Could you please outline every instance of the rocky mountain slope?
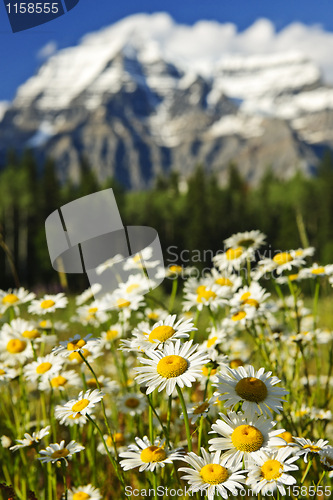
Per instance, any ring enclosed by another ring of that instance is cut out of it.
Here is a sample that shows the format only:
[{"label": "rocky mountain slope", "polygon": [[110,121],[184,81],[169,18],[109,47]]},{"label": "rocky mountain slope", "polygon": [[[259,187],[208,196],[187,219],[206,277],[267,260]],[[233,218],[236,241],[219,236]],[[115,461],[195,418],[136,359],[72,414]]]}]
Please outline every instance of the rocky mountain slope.
[{"label": "rocky mountain slope", "polygon": [[256,183],[269,164],[280,177],[290,176],[298,169],[311,174],[318,163],[318,152],[333,145],[333,89],[322,83],[320,72],[316,65],[302,54],[287,53],[244,56],[219,54],[208,60],[187,60],[166,42],[165,34],[174,23],[167,14],[141,15],[129,17],[108,28],[86,36],[78,46],[62,50],[46,61],[36,74],[18,89],[15,99],[6,107],[0,105],[0,162],[4,160],[6,151],[10,146],[20,150],[28,146],[33,147],[38,157],[52,156],[56,161],[60,179],[78,180],[80,154],[85,155],[101,180],[112,175],[132,189],[148,188],[156,175],[176,168],[185,179],[197,164],[203,164],[207,170],[216,172],[219,182],[225,181],[228,163],[232,160],[237,163],[242,174],[249,182]]}]

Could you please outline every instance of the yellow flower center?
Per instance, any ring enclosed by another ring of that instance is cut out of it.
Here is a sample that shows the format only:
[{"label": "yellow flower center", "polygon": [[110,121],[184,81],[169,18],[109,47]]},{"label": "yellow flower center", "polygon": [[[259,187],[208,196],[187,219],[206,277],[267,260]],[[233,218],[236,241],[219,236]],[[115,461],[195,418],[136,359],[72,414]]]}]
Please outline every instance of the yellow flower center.
[{"label": "yellow flower center", "polygon": [[[70,354],[68,358],[69,358],[70,361],[72,361],[76,360],[79,364],[83,363],[83,359],[81,358],[80,353],[75,351]],[[91,353],[89,350],[85,349],[84,348],[82,353],[85,358],[87,358]]]},{"label": "yellow flower center", "polygon": [[141,257],[140,254],[138,254],[134,256],[133,259],[134,262],[137,263],[141,261]]},{"label": "yellow flower center", "polygon": [[50,370],[50,369],[52,366],[53,365],[49,362],[43,362],[36,368],[36,372],[39,374],[43,374]]},{"label": "yellow flower center", "polygon": [[2,369],[0,369],[0,375],[5,375],[6,372]]},{"label": "yellow flower center", "polygon": [[204,299],[207,300],[216,298],[216,293],[211,290],[207,290],[205,286],[202,285],[197,288],[197,292],[198,296],[197,298],[197,302],[201,303],[203,298]]},{"label": "yellow flower center", "polygon": [[235,390],[239,397],[245,400],[257,403],[264,401],[267,395],[267,388],[264,382],[257,378],[253,377],[247,377],[240,380],[236,385]]},{"label": "yellow flower center", "polygon": [[250,292],[245,292],[241,297],[242,304],[245,304],[256,307],[257,308],[259,307],[259,303],[257,300],[253,299],[250,298]]},{"label": "yellow flower center", "polygon": [[75,416],[71,415],[68,416],[69,419],[75,420],[80,418],[83,416],[79,413],[78,412]]},{"label": "yellow flower center", "polygon": [[114,340],[118,335],[118,331],[116,330],[109,330],[106,332],[106,336],[108,340]]},{"label": "yellow flower center", "polygon": [[170,266],[169,270],[174,273],[181,273],[182,271],[182,267],[178,265],[174,265]]},{"label": "yellow flower center", "polygon": [[[209,372],[209,368],[205,366],[203,366],[202,371],[203,375],[208,377]],[[218,369],[210,369],[210,376],[212,376],[216,374],[217,370]]]},{"label": "yellow flower center", "polygon": [[297,279],[299,275],[298,273],[294,274],[289,275],[290,282],[291,281],[293,281]]},{"label": "yellow flower center", "polygon": [[231,317],[232,320],[236,322],[237,321],[239,321],[246,317],[246,312],[244,311],[240,311],[236,313]]},{"label": "yellow flower center", "polygon": [[278,479],[282,474],[283,469],[283,465],[278,461],[273,459],[266,461],[261,468],[261,476],[268,481],[270,481]]},{"label": "yellow flower center", "polygon": [[205,402],[200,405],[199,405],[194,409],[193,414],[196,415],[204,413],[208,408],[209,407],[209,403],[207,402]]},{"label": "yellow flower center", "polygon": [[62,448],[64,449],[57,450],[52,453],[51,457],[54,458],[64,458],[68,456],[69,454],[69,450],[66,448]]},{"label": "yellow flower center", "polygon": [[89,405],[89,400],[83,398],[75,403],[72,407],[72,411],[75,412],[79,412],[81,411]]},{"label": "yellow flower center", "polygon": [[305,445],[304,444],[303,449],[308,449],[312,452],[317,453],[322,449],[320,447],[312,445]]},{"label": "yellow flower center", "polygon": [[285,264],[292,261],[293,259],[293,257],[287,252],[277,253],[273,258],[273,260],[276,264],[281,265]]},{"label": "yellow flower center", "polygon": [[214,345],[216,341],[218,338],[219,337],[215,336],[210,339],[208,339],[207,344],[207,348],[209,348],[213,345]]},{"label": "yellow flower center", "polygon": [[86,344],[85,340],[81,339],[70,341],[67,345],[67,349],[71,351],[75,350],[76,349],[82,348]]},{"label": "yellow flower center", "polygon": [[244,452],[254,452],[259,450],[264,442],[264,438],[261,432],[255,427],[251,425],[240,425],[234,430],[231,436],[232,443],[237,450]]},{"label": "yellow flower center", "polygon": [[5,304],[10,304],[10,305],[15,303],[19,301],[19,299],[15,294],[9,293],[11,294],[7,294],[4,298],[3,296],[2,303]]},{"label": "yellow flower center", "polygon": [[278,435],[277,437],[279,437],[283,439],[288,443],[290,443],[294,442],[294,440],[291,433],[287,431],[284,431],[284,432]]},{"label": "yellow flower center", "polygon": [[[113,439],[117,447],[118,446],[123,446],[125,443],[125,438],[123,434],[121,433],[116,433],[113,435]],[[109,448],[111,448],[113,445],[111,437],[112,436],[108,436],[107,440],[106,438],[106,443]]]},{"label": "yellow flower center", "polygon": [[122,308],[130,306],[131,302],[122,298],[119,299],[117,299],[117,304],[119,308]]},{"label": "yellow flower center", "polygon": [[242,366],[244,365],[243,361],[239,358],[237,358],[235,359],[230,362],[230,367],[233,369],[240,367],[238,366]]},{"label": "yellow flower center", "polygon": [[153,320],[158,319],[159,315],[157,313],[153,312],[149,313],[147,316],[148,318]]},{"label": "yellow flower center", "polygon": [[228,478],[228,472],[226,468],[218,464],[208,464],[203,467],[200,471],[200,475],[202,479],[205,483],[216,485],[225,482]]},{"label": "yellow flower center", "polygon": [[73,494],[73,500],[87,500],[92,497],[88,494],[88,493],[81,491]]},{"label": "yellow flower center", "polygon": [[29,339],[35,339],[39,337],[40,337],[40,335],[37,329],[32,329],[34,330],[27,330],[22,333],[22,336]]},{"label": "yellow flower center", "polygon": [[50,300],[44,300],[40,305],[43,309],[47,309],[50,308],[55,305],[55,302],[53,300],[49,299]]},{"label": "yellow flower center", "polygon": [[140,401],[138,399],[134,398],[128,398],[125,402],[125,406],[131,408],[135,409],[136,408],[140,405]]},{"label": "yellow flower center", "polygon": [[50,382],[52,387],[55,388],[59,388],[57,387],[63,386],[66,384],[67,380],[66,378],[60,375],[59,376],[52,378]]},{"label": "yellow flower center", "polygon": [[128,286],[126,290],[127,293],[131,293],[134,290],[140,287],[139,286],[138,284],[133,284],[129,286]]},{"label": "yellow flower center", "polygon": [[225,253],[227,260],[233,260],[239,258],[243,253],[243,249],[240,247],[236,247],[238,248],[229,248]]},{"label": "yellow flower center", "polygon": [[[98,387],[97,384],[96,380],[94,378],[90,378],[92,379],[87,380],[87,385],[90,387],[96,388]],[[99,381],[99,386],[102,387],[103,387],[103,383]]]},{"label": "yellow flower center", "polygon": [[162,377],[167,378],[172,378],[177,377],[185,373],[188,367],[188,363],[186,359],[178,355],[169,355],[164,357],[158,362],[157,367],[157,371]]},{"label": "yellow flower center", "polygon": [[155,446],[151,446],[146,448],[141,452],[140,457],[142,461],[146,463],[153,462],[160,462],[166,459],[166,453],[163,448],[162,448]]},{"label": "yellow flower center", "polygon": [[319,267],[317,268],[312,270],[311,273],[315,275],[320,274],[325,274],[325,268],[323,267]]},{"label": "yellow flower center", "polygon": [[232,286],[232,283],[230,279],[223,277],[222,277],[215,280],[215,283],[221,286]]},{"label": "yellow flower center", "polygon": [[7,351],[11,353],[12,354],[20,353],[24,351],[26,347],[27,343],[18,339],[11,339],[7,344]]},{"label": "yellow flower center", "polygon": [[47,328],[48,324],[49,324],[48,321],[49,320],[42,320],[39,324],[41,328]]},{"label": "yellow flower center", "polygon": [[170,326],[163,325],[153,329],[149,336],[148,340],[152,343],[156,340],[161,341],[159,342],[164,342],[173,336],[173,335],[176,331]]}]

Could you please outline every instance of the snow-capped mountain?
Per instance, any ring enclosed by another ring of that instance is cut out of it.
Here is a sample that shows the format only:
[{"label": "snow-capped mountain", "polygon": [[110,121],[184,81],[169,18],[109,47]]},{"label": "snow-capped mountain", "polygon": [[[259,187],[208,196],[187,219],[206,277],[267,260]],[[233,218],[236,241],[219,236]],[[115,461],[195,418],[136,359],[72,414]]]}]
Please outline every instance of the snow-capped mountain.
[{"label": "snow-capped mountain", "polygon": [[[20,87],[12,103],[0,103],[0,158],[9,147],[33,147],[40,158],[49,155],[55,158],[61,179],[70,176],[74,181],[78,178],[80,154],[85,154],[101,179],[113,175],[126,185],[135,189],[147,187],[158,173],[176,169],[185,177],[200,163],[216,173],[221,182],[225,179],[226,168],[233,159],[238,165],[243,175],[251,182],[257,181],[267,166],[271,164],[278,175],[290,176],[297,168],[309,173],[318,162],[317,146],[331,147],[333,143],[333,89],[323,83],[318,65],[300,52],[280,51],[272,53],[238,53],[239,45],[230,43],[233,27],[206,22],[199,23],[192,28],[178,25],[166,14],[143,14],[132,16],[98,32],[85,36],[79,45],[59,51],[45,62],[36,74]],[[227,52],[208,40],[213,29],[220,30],[217,35],[229,48]],[[257,43],[258,28],[254,36],[252,28],[242,35],[242,45]],[[258,21],[261,35],[269,28],[266,21]]]}]

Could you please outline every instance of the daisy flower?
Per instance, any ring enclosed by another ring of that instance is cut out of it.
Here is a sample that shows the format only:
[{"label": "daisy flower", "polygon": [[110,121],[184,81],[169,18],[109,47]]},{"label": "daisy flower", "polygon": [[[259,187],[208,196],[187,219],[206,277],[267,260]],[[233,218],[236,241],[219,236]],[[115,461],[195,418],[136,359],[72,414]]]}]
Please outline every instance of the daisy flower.
[{"label": "daisy flower", "polygon": [[124,319],[128,319],[133,311],[137,310],[144,305],[144,299],[142,295],[130,294],[126,294],[118,289],[111,294],[106,294],[101,300],[102,308],[105,310],[114,310],[122,314]]},{"label": "daisy flower", "polygon": [[[259,261],[259,273],[263,276],[267,272],[271,272],[275,271],[279,275],[286,271],[291,271],[293,266],[300,267],[305,264],[302,254],[301,256],[298,251],[292,250],[276,253],[272,259],[268,258]],[[255,276],[256,272],[252,275]]]},{"label": "daisy flower", "polygon": [[79,387],[81,382],[81,378],[79,376],[76,371],[72,370],[62,371],[56,373],[52,373],[52,377],[42,378],[39,383],[38,389],[42,391],[48,391],[57,389],[63,391],[68,387],[72,386]]},{"label": "daisy flower", "polygon": [[68,500],[101,500],[102,498],[100,491],[98,488],[94,488],[91,484],[89,484],[85,486],[81,486],[77,488],[73,488],[68,490]]},{"label": "daisy flower", "polygon": [[288,391],[279,387],[273,387],[281,381],[276,377],[271,377],[271,372],[265,372],[264,368],[261,368],[257,371],[254,370],[253,366],[243,367],[242,366],[236,369],[226,368],[228,373],[217,375],[218,383],[216,384],[218,397],[219,401],[225,401],[224,406],[227,408],[234,407],[237,403],[242,402],[242,409],[247,416],[252,419],[257,414],[263,414],[268,418],[272,418],[272,412],[280,413],[282,409],[282,401],[281,397],[288,394]]},{"label": "daisy flower", "polygon": [[50,295],[46,294],[42,299],[33,300],[28,308],[28,312],[32,314],[42,315],[55,312],[57,309],[66,307],[68,303],[68,300],[64,293],[59,293],[55,295]]},{"label": "daisy flower", "polygon": [[153,255],[153,247],[147,247],[142,250],[134,255],[133,257],[127,258],[123,268],[125,271],[133,269],[154,268],[160,264],[160,260],[154,261],[149,261]]},{"label": "daisy flower", "polygon": [[320,462],[325,471],[332,471],[333,469],[333,447],[329,445],[323,449],[319,451]]},{"label": "daisy flower", "polygon": [[119,412],[133,416],[138,415],[142,413],[146,410],[148,404],[147,402],[147,398],[142,395],[142,393],[127,393],[120,397],[118,400],[117,408]]},{"label": "daisy flower", "polygon": [[250,487],[255,494],[260,494],[265,495],[278,489],[282,496],[288,495],[284,486],[285,485],[291,486],[296,483],[296,479],[287,472],[296,471],[300,468],[292,463],[299,458],[296,456],[290,457],[293,450],[289,448],[283,448],[269,453],[261,451],[254,453],[252,458],[254,462],[248,465],[249,473],[245,484]]},{"label": "daisy flower", "polygon": [[325,265],[326,266],[321,266],[316,263],[315,263],[309,268],[305,268],[302,270],[306,276],[306,277],[310,277],[314,278],[318,277],[331,276],[333,273],[333,264]]},{"label": "daisy flower", "polygon": [[127,295],[142,295],[146,293],[151,289],[155,288],[156,283],[151,280],[144,275],[143,275],[141,270],[141,274],[134,274],[130,275],[125,283],[119,283],[118,290],[123,293]]},{"label": "daisy flower", "polygon": [[204,448],[201,448],[202,457],[197,456],[194,452],[190,452],[181,459],[188,463],[193,468],[182,467],[177,470],[187,473],[181,478],[188,481],[190,485],[189,491],[196,492],[200,491],[205,493],[209,500],[214,500],[216,494],[227,500],[230,491],[232,495],[237,495],[237,488],[242,489],[242,485],[245,481],[244,471],[242,470],[242,464],[238,464],[233,466],[226,466],[223,459],[220,455],[219,450],[215,453],[207,453]]},{"label": "daisy flower", "polygon": [[[118,382],[107,377],[103,375],[100,375],[96,378],[98,379],[99,387],[104,389],[103,390],[106,392],[110,393],[114,393],[119,391],[119,384]],[[97,383],[95,378],[86,378],[86,383],[89,389],[96,389],[98,388]]]},{"label": "daisy flower", "polygon": [[203,280],[203,283],[210,287],[214,285],[218,285],[221,289],[223,293],[222,293],[224,297],[227,297],[234,293],[241,287],[242,283],[242,279],[241,277],[226,271],[220,273],[217,269],[213,267],[210,271],[210,273],[206,275]]},{"label": "daisy flower", "polygon": [[[81,415],[81,413],[77,413],[75,416],[71,415],[66,416],[62,418],[61,424],[66,426],[73,427],[77,425],[81,427],[86,424],[88,420],[86,416],[85,415]],[[92,418],[94,418],[93,416],[92,414]]]},{"label": "daisy flower", "polygon": [[257,416],[253,419],[246,418],[242,413],[229,412],[227,416],[220,414],[223,420],[218,420],[213,424],[211,433],[217,433],[224,437],[213,438],[209,442],[210,446],[209,451],[227,450],[222,457],[229,463],[233,462],[240,463],[244,458],[247,462],[254,452],[267,448],[282,446],[286,443],[284,440],[276,436],[285,430],[284,429],[272,430],[276,423],[267,419],[263,416]]},{"label": "daisy flower", "polygon": [[265,311],[265,307],[264,303],[266,299],[270,296],[270,293],[266,293],[266,290],[260,286],[257,282],[252,282],[250,286],[247,286],[241,289],[236,293],[234,295],[230,301],[230,306],[238,308],[238,309],[244,307],[244,308],[251,307],[256,308],[257,312],[264,313]]},{"label": "daisy flower", "polygon": [[86,350],[90,351],[99,346],[99,339],[91,338],[93,334],[89,334],[82,338],[79,334],[74,335],[76,336],[70,338],[66,341],[61,341],[60,346],[52,348],[52,352],[54,355],[58,355],[65,357],[69,356],[75,352],[80,352],[83,354],[85,349]]},{"label": "daisy flower", "polygon": [[254,252],[251,247],[247,249],[244,247],[238,246],[236,247],[232,247],[227,249],[224,253],[220,253],[216,254],[213,258],[213,262],[216,267],[222,272],[226,270],[230,272],[234,269],[236,270],[240,270],[247,260],[254,261]]},{"label": "daisy flower", "polygon": [[77,306],[80,306],[92,298],[102,289],[102,284],[101,286],[99,283],[95,283],[81,294],[76,297],[75,301]]},{"label": "daisy flower", "polygon": [[308,462],[308,455],[311,454],[319,454],[319,452],[326,448],[326,446],[328,442],[328,440],[319,439],[317,442],[314,442],[309,439],[294,437],[295,441],[300,447],[300,449],[295,454],[299,457],[303,456],[305,464],[306,463]]},{"label": "daisy flower", "polygon": [[190,387],[201,374],[202,366],[209,361],[205,352],[197,351],[198,344],[192,346],[192,340],[183,344],[181,344],[179,339],[175,342],[164,346],[162,350],[152,351],[146,351],[146,354],[150,359],[138,357],[139,361],[145,365],[134,369],[138,374],[135,379],[141,385],[145,385],[147,388],[146,394],[151,394],[157,387],[159,392],[166,388],[167,395],[171,395],[177,384],[181,389],[185,386]]},{"label": "daisy flower", "polygon": [[180,319],[176,321],[177,315],[168,315],[165,319],[158,322],[151,328],[145,326],[137,328],[133,331],[134,338],[129,341],[124,341],[122,343],[125,347],[129,346],[131,350],[147,350],[159,348],[164,344],[180,339],[188,338],[191,331],[198,330],[194,327],[191,319]]},{"label": "daisy flower", "polygon": [[73,399],[69,401],[62,406],[60,405],[56,406],[55,411],[55,417],[62,423],[70,415],[74,417],[79,413],[84,416],[91,413],[97,402],[101,401],[105,394],[99,390],[95,389],[96,390],[89,390],[84,393],[81,391],[77,399]]},{"label": "daisy flower", "polygon": [[15,336],[20,337],[24,340],[26,339],[29,341],[41,341],[41,335],[34,323],[24,320],[21,318],[16,318],[11,321],[10,324],[7,323],[3,325],[1,331]]},{"label": "daisy flower", "polygon": [[64,360],[60,358],[58,358],[52,354],[49,354],[43,357],[38,357],[37,360],[30,363],[25,366],[23,370],[26,379],[35,382],[41,378],[48,380],[50,380],[55,374],[61,370]]},{"label": "daisy flower", "polygon": [[178,448],[173,450],[166,450],[164,444],[164,440],[156,439],[153,446],[146,435],[142,439],[135,437],[136,445],[132,444],[128,446],[128,451],[120,453],[120,457],[124,459],[120,461],[120,464],[125,471],[138,467],[140,472],[147,470],[152,472],[156,469],[163,467],[168,463],[172,463],[172,461],[181,459],[182,455],[182,448]]},{"label": "daisy flower", "polygon": [[[124,451],[127,449],[125,445],[126,438],[123,433],[119,432],[115,432],[112,436],[113,437],[113,442],[110,435],[105,434],[103,437],[109,452],[114,454],[115,453],[113,443],[114,440],[114,442],[118,452],[120,453]],[[105,447],[103,442],[100,442],[97,448],[98,452],[106,456],[106,452]]]},{"label": "daisy flower", "polygon": [[71,322],[78,322],[83,324],[84,326],[91,325],[97,328],[99,326],[109,320],[109,316],[103,309],[101,301],[95,301],[88,305],[78,307],[76,313],[78,314],[71,317]]},{"label": "daisy flower", "polygon": [[224,241],[226,248],[237,247],[241,247],[245,249],[252,248],[250,249],[257,250],[261,246],[265,244],[266,235],[265,235],[258,230],[253,230],[251,231],[241,232],[237,233],[226,239]]},{"label": "daisy flower", "polygon": [[199,283],[195,278],[191,278],[185,285],[184,290],[184,296],[185,300],[183,303],[183,310],[187,311],[193,307],[196,307],[200,312],[203,308],[203,306],[210,306],[212,310],[216,310],[227,303],[227,301],[223,296],[223,287],[215,284],[210,287]]},{"label": "daisy flower", "polygon": [[121,323],[117,323],[113,325],[108,329],[108,330],[101,333],[101,338],[100,340],[101,344],[101,348],[105,348],[109,350],[111,349],[112,345],[113,342],[122,336],[122,332],[127,330],[128,328],[128,324],[122,325]]},{"label": "daisy flower", "polygon": [[44,456],[37,458],[43,463],[47,463],[49,462],[54,463],[63,459],[65,461],[65,465],[68,466],[68,459],[71,459],[72,455],[85,449],[85,447],[77,443],[73,439],[65,448],[65,442],[63,439],[60,444],[56,443],[50,444],[45,450],[41,450],[40,454]]},{"label": "daisy flower", "polygon": [[17,370],[9,367],[8,366],[4,364],[0,364],[0,383],[8,381],[14,379],[18,374]]},{"label": "daisy flower", "polygon": [[[216,401],[216,397],[213,396],[208,400],[196,402],[195,404],[191,403],[190,404],[186,404],[188,417],[190,421],[191,421],[193,425],[197,420],[201,418],[202,416],[206,418],[207,415],[211,407]],[[184,419],[183,412],[180,417],[180,418]]]},{"label": "daisy flower", "polygon": [[18,289],[9,289],[8,291],[0,290],[0,314],[4,314],[9,307],[14,307],[15,313],[19,315],[19,309],[17,306],[21,305],[21,304],[29,302],[37,296],[35,294],[30,292],[22,287]]},{"label": "daisy flower", "polygon": [[158,321],[165,319],[168,314],[167,311],[161,308],[157,308],[153,309],[149,308],[147,308],[144,310],[144,314],[146,318],[150,320],[155,322]]},{"label": "daisy flower", "polygon": [[26,360],[33,357],[33,353],[32,349],[31,344],[28,340],[23,340],[20,335],[10,335],[3,331],[0,340],[0,356],[1,360],[2,360],[10,365],[14,365],[17,363],[23,364]]},{"label": "daisy flower", "polygon": [[103,263],[99,265],[96,269],[96,274],[99,275],[100,275],[108,269],[113,267],[117,262],[119,262],[125,258],[122,254],[118,254],[111,258],[109,259]]},{"label": "daisy flower", "polygon": [[33,434],[31,435],[27,433],[24,434],[24,439],[15,441],[20,444],[18,444],[13,446],[9,448],[11,451],[16,451],[21,448],[28,447],[32,446],[34,443],[38,444],[43,438],[44,437],[49,434],[50,425],[46,427],[37,432],[33,432]]}]

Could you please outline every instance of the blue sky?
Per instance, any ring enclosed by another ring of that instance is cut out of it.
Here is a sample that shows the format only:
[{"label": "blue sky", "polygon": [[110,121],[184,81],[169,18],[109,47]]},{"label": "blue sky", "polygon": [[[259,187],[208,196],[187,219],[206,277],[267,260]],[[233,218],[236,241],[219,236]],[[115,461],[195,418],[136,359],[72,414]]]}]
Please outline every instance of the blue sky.
[{"label": "blue sky", "polygon": [[177,23],[192,24],[201,19],[218,21],[222,23],[229,22],[236,24],[239,30],[244,30],[259,18],[267,18],[273,22],[278,31],[293,22],[298,21],[308,25],[320,24],[325,30],[333,32],[332,2],[328,0],[320,0],[316,2],[312,0],[281,0],[277,2],[270,2],[266,0],[203,0],[170,0],[161,2],[156,0],[124,0],[120,2],[113,2],[109,0],[80,0],[79,4],[69,13],[47,24],[14,35],[11,31],[4,4],[0,4],[0,62],[1,71],[0,100],[11,100],[18,86],[33,74],[41,63],[37,56],[38,52],[50,41],[54,41],[57,45],[58,49],[76,44],[83,35],[89,32],[111,24],[131,14],[142,12],[151,13],[161,11],[168,12]]}]

